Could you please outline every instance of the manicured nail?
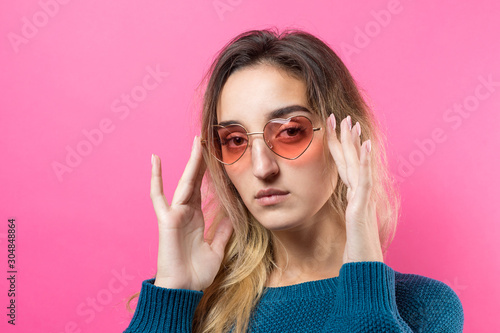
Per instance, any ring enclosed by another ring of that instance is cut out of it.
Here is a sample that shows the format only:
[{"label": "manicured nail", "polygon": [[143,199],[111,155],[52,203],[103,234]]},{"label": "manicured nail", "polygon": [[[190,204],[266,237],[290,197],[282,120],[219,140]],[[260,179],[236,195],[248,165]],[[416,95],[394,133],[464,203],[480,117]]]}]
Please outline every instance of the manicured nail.
[{"label": "manicured nail", "polygon": [[153,166],[154,162],[154,154],[152,154],[151,157],[151,163]]},{"label": "manicured nail", "polygon": [[353,129],[352,128],[351,117],[349,116],[347,116],[347,121],[349,126],[349,130]]},{"label": "manicured nail", "polygon": [[358,134],[359,137],[361,134],[361,128],[359,122],[357,122],[356,125],[357,130]]},{"label": "manicured nail", "polygon": [[337,129],[336,128],[336,122],[335,117],[332,113],[329,117],[330,119],[330,123],[333,130]]},{"label": "manicured nail", "polygon": [[368,153],[371,151],[371,140],[368,140],[366,145],[366,149]]}]

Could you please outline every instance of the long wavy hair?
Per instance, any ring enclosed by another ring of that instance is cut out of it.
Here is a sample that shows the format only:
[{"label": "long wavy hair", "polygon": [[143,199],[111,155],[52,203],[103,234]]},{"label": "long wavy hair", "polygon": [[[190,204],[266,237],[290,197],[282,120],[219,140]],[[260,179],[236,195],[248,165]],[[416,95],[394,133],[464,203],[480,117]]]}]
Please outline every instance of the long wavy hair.
[{"label": "long wavy hair", "polygon": [[[234,38],[219,52],[202,82],[204,90],[201,118],[201,136],[209,142],[213,139],[212,125],[217,124],[217,107],[223,87],[230,75],[240,69],[261,64],[272,65],[303,81],[306,86],[307,99],[312,112],[316,113],[324,126],[329,115],[334,114],[337,124],[350,114],[353,123],[359,122],[362,128],[361,141],[372,139],[372,156],[373,198],[375,198],[381,248],[385,254],[394,236],[399,215],[400,199],[395,181],[389,172],[385,149],[385,137],[380,125],[366,102],[347,68],[333,50],[324,42],[307,32],[291,29],[280,32],[271,29],[247,31]],[[245,332],[248,328],[252,312],[263,293],[269,276],[277,267],[274,261],[277,242],[270,231],[266,229],[252,216],[222,166],[205,148],[203,154],[207,167],[203,185],[204,215],[212,221],[207,236],[208,240],[222,218],[228,218],[232,221],[234,230],[225,250],[225,255],[213,283],[206,289],[194,315],[193,332]],[[327,203],[333,214],[345,221],[347,187],[338,176],[336,187]],[[326,138],[324,134],[325,158],[331,158]],[[340,136],[340,126],[336,126],[337,135]]]}]

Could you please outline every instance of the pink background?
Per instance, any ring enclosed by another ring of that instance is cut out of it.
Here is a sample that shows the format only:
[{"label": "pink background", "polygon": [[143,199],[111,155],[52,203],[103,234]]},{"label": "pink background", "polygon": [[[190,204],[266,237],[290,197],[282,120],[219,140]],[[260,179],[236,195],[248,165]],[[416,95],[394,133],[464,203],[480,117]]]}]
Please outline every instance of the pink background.
[{"label": "pink background", "polygon": [[[358,2],[309,0],[304,2],[251,0],[190,1],[78,1],[32,0],[0,5],[1,64],[0,125],[0,227],[0,330],[10,332],[122,332],[132,317],[125,311],[124,300],[156,271],[157,225],[149,194],[151,152],[163,157],[165,194],[170,199],[188,158],[192,140],[199,130],[195,123],[198,111],[196,88],[216,52],[233,36],[247,29],[272,27],[300,27],[322,38],[337,51],[367,94],[388,133],[390,166],[399,179],[403,201],[399,229],[386,261],[396,271],[428,276],[446,282],[459,295],[465,310],[465,332],[491,332],[497,330],[500,264],[498,191],[500,182],[496,175],[499,165],[500,84],[499,3],[495,1],[435,1],[383,0]],[[7,218],[16,218],[17,246],[16,327],[7,324]],[[58,176],[52,165],[67,163],[68,150],[80,150],[82,160],[70,159],[71,167]],[[132,94],[133,104],[127,107],[121,96]],[[149,71],[159,71],[156,80],[149,76]],[[84,132],[94,133],[91,144]]]}]

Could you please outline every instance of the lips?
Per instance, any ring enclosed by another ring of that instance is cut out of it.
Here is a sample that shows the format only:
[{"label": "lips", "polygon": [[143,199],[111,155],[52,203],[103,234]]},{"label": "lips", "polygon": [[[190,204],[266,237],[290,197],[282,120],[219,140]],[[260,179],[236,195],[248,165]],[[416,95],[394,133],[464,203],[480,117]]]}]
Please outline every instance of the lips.
[{"label": "lips", "polygon": [[284,191],[277,189],[271,188],[267,188],[269,189],[264,189],[259,191],[255,197],[257,199],[259,199],[265,197],[276,195],[285,195],[289,193],[289,192]]},{"label": "lips", "polygon": [[255,198],[256,202],[260,205],[264,207],[265,206],[273,206],[278,205],[284,202],[289,198],[290,194],[289,192],[284,191],[277,189],[271,188],[267,188],[269,189],[264,189],[258,192]]}]

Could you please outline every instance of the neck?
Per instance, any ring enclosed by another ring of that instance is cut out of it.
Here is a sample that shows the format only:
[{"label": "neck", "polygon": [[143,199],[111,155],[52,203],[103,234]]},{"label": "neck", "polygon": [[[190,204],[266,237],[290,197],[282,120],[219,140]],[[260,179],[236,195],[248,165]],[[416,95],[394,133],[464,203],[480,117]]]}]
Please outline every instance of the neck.
[{"label": "neck", "polygon": [[274,287],[290,285],[310,281],[324,279],[337,276],[342,265],[342,258],[346,239],[345,228],[339,218],[332,219],[331,213],[323,218],[319,219],[315,222],[299,229],[289,230],[273,231],[275,247],[275,262],[278,267],[270,274],[267,285],[269,287]]}]

